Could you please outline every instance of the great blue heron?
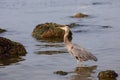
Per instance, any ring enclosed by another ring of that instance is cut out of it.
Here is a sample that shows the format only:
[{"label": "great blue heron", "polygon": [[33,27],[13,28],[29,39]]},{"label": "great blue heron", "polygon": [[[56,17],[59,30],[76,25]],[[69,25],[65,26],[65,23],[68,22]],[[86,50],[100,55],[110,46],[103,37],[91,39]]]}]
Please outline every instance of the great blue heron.
[{"label": "great blue heron", "polygon": [[67,48],[69,53],[70,53],[76,58],[78,63],[81,62],[91,60],[97,61],[97,58],[92,54],[85,49],[76,44],[72,43],[70,42],[72,41],[69,41],[68,37],[70,29],[68,26],[63,26],[65,27],[57,27],[64,30],[65,30],[64,38],[64,42]]}]

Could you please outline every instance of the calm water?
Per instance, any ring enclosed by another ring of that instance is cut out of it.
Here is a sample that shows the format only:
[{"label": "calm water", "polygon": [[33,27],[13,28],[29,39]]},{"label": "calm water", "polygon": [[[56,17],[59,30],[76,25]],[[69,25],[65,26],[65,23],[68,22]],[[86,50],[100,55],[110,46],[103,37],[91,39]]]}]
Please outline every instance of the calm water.
[{"label": "calm water", "polygon": [[[2,36],[21,43],[24,45],[28,52],[26,56],[22,57],[24,60],[4,66],[0,66],[0,80],[98,80],[97,75],[99,71],[110,69],[115,70],[119,75],[120,73],[120,25],[120,1],[118,0],[0,0],[0,27],[8,30],[6,33],[0,34],[0,36]],[[66,24],[75,23],[80,24],[83,26],[78,26],[76,27],[71,29],[73,32],[73,39],[72,41],[84,47],[90,51],[96,56],[98,57],[98,62],[94,62],[90,61],[83,63],[87,66],[88,70],[84,72],[83,68],[83,73],[79,73],[79,74],[74,72],[77,67],[76,60],[70,55],[66,52],[66,48],[64,47],[64,43],[55,43],[35,40],[31,35],[31,34],[33,30],[36,25],[41,23],[45,23],[47,22],[54,22],[60,24]],[[82,19],[77,19],[69,17],[79,12],[86,13],[86,14],[90,15],[90,17]],[[53,73],[54,72],[58,70],[61,70],[66,71],[71,73],[66,76],[60,76]],[[42,54],[47,52],[48,51],[52,54],[50,55]],[[120,77],[118,77],[118,80],[120,80]],[[61,53],[58,52],[61,51]]]}]

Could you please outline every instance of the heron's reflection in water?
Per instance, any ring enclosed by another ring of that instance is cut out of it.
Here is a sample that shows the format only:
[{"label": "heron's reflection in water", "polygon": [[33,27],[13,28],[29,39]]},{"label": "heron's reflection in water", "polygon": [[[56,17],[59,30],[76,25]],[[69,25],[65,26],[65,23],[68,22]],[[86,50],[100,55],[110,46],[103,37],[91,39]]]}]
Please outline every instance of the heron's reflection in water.
[{"label": "heron's reflection in water", "polygon": [[96,73],[93,71],[97,69],[97,68],[96,64],[95,66],[91,66],[83,67],[76,67],[75,71],[73,72],[77,73],[71,76],[71,80],[94,80],[94,77],[92,77],[92,74]]}]

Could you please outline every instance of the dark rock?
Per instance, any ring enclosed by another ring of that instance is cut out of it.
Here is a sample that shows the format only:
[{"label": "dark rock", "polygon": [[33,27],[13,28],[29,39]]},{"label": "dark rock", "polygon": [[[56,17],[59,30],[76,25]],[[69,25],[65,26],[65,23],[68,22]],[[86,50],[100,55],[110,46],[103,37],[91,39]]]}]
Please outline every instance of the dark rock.
[{"label": "dark rock", "polygon": [[93,2],[92,5],[101,5],[112,4],[110,2]]},{"label": "dark rock", "polygon": [[18,56],[24,56],[26,54],[26,50],[23,45],[17,42],[15,42],[3,37],[0,37],[0,59],[13,57]]},{"label": "dark rock", "polygon": [[6,30],[5,29],[1,29],[0,27],[0,33],[6,32]]},{"label": "dark rock", "polygon": [[[54,41],[63,41],[63,37],[65,32],[63,32],[65,31],[58,28],[57,27],[65,26],[66,25],[61,25],[54,23],[43,23],[45,24],[40,24],[35,27],[32,33],[32,36],[39,40],[43,40]],[[72,34],[70,31],[69,36],[70,41],[72,38]]]},{"label": "dark rock", "polygon": [[73,16],[71,17],[76,18],[81,18],[88,17],[88,15],[86,14],[80,13],[78,13]]},{"label": "dark rock", "polygon": [[108,28],[113,28],[110,26],[101,26],[103,29]]},{"label": "dark rock", "polygon": [[99,2],[94,2],[91,4],[96,5],[100,5],[104,3]]},{"label": "dark rock", "polygon": [[80,26],[80,24],[75,23],[71,23],[67,25],[72,28],[73,27]]},{"label": "dark rock", "polygon": [[99,72],[98,76],[99,78],[99,80],[116,80],[116,77],[118,77],[118,74],[113,70],[105,70],[107,71],[103,71]]},{"label": "dark rock", "polygon": [[68,73],[69,72],[65,72],[60,70],[61,71],[55,71],[54,74],[63,75],[67,75]]}]

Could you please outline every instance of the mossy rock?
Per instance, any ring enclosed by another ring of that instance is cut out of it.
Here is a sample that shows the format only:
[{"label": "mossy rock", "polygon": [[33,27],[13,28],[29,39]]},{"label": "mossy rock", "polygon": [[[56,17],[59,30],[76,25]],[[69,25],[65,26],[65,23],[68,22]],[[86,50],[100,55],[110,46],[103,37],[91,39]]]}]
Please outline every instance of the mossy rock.
[{"label": "mossy rock", "polygon": [[6,58],[10,57],[8,58],[16,56],[22,56],[26,55],[26,50],[22,44],[14,41],[12,41],[9,39],[2,37],[0,37],[0,59]]},{"label": "mossy rock", "polygon": [[6,32],[6,30],[5,29],[1,29],[0,27],[0,33]]},{"label": "mossy rock", "polygon": [[86,14],[81,13],[77,13],[73,16],[71,17],[76,18],[81,18],[88,17],[88,15]]},{"label": "mossy rock", "polygon": [[118,78],[118,74],[113,70],[108,70],[104,71],[99,72],[98,76],[99,78],[99,79],[103,80],[101,79],[105,80],[103,79],[108,80],[112,80],[116,79],[117,76]]},{"label": "mossy rock", "polygon": [[68,73],[69,72],[65,72],[60,70],[61,71],[55,71],[54,74],[63,75],[67,75]]},{"label": "mossy rock", "polygon": [[[65,31],[58,28],[57,27],[65,26],[66,25],[62,25],[54,23],[43,23],[45,24],[40,24],[35,27],[32,33],[32,36],[39,40],[43,40],[54,41],[63,41],[63,37],[65,32],[63,32]],[[71,41],[72,37],[72,32],[70,32],[69,34],[69,38]]]}]

